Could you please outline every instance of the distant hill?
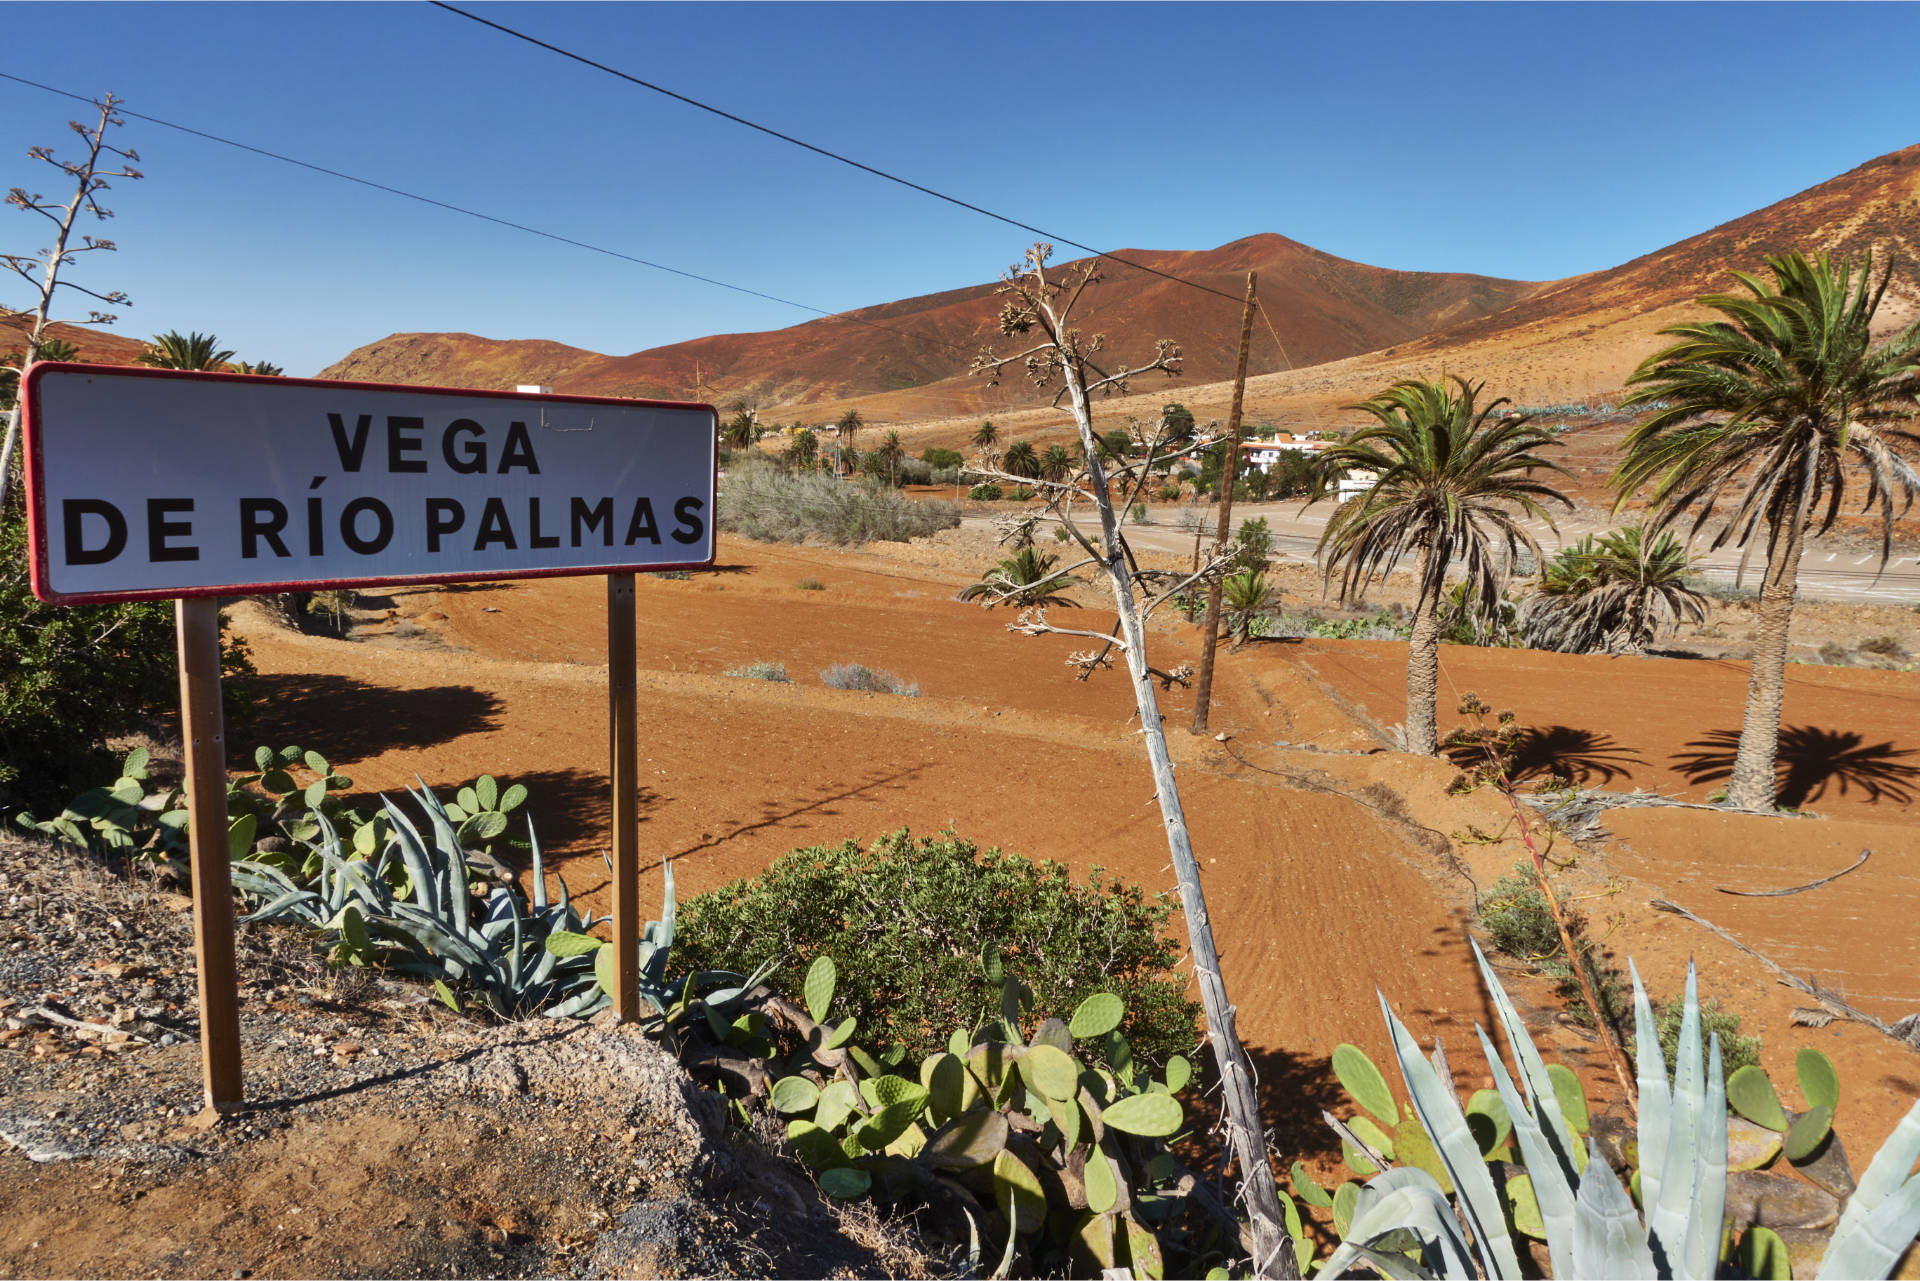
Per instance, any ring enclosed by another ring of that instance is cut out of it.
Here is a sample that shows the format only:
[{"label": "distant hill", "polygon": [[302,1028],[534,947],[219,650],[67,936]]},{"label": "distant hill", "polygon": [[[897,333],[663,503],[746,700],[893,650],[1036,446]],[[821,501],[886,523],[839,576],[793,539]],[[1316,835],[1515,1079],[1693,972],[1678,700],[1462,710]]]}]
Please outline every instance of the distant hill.
[{"label": "distant hill", "polygon": [[[746,401],[777,412],[866,397],[936,401],[947,408],[1004,403],[964,372],[980,345],[998,341],[994,285],[983,284],[869,307],[770,332],[712,336],[616,358],[540,340],[494,340],[467,334],[396,334],[358,349],[320,373],[320,377],[484,387],[540,383],[576,393]],[[1246,271],[1260,272],[1260,297],[1290,364],[1331,361],[1415,338],[1442,325],[1473,319],[1535,294],[1540,284],[1463,274],[1392,271],[1340,259],[1277,235],[1263,233],[1205,252],[1121,250],[1121,256],[1217,289],[1228,296],[1215,298],[1145,272],[1112,263],[1085,320],[1090,328],[1177,339],[1187,355],[1184,382],[1205,382],[1231,376]],[[1255,344],[1254,373],[1283,368],[1281,353],[1262,326],[1262,340]]]},{"label": "distant hill", "polygon": [[[95,363],[129,363],[145,349],[145,342],[100,330],[59,322],[49,324],[48,336],[71,343],[78,349],[82,360]],[[25,352],[31,327],[31,317],[9,312],[0,316],[0,355],[15,351]]]}]

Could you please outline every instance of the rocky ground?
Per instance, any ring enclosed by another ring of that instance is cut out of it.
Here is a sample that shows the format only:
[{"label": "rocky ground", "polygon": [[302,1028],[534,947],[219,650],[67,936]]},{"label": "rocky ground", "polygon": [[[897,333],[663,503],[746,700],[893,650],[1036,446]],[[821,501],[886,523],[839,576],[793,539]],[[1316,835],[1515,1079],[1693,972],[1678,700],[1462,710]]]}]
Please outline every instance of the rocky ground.
[{"label": "rocky ground", "polygon": [[328,972],[302,935],[289,927],[241,926],[239,941],[247,1110],[220,1118],[202,1109],[188,900],[145,875],[119,875],[64,847],[0,837],[0,1080],[1,1273],[11,1276],[925,1276],[938,1267],[896,1228],[828,1204],[801,1169],[725,1128],[720,1098],[695,1088],[671,1057],[637,1031],[599,1022],[476,1023],[433,1002],[423,990],[350,970]]}]

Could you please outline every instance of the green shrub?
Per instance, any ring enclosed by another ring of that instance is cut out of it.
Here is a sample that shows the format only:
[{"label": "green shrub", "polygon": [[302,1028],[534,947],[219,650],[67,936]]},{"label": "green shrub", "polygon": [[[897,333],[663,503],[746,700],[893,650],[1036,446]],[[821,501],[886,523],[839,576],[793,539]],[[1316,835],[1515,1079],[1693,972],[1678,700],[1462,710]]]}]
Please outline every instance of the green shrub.
[{"label": "green shrub", "polygon": [[1130,510],[1130,520],[1135,524],[1148,524],[1153,523],[1147,505],[1142,502],[1136,502]]},{"label": "green shrub", "polygon": [[1242,522],[1235,531],[1230,553],[1233,558],[1233,566],[1236,571],[1264,570],[1271,556],[1272,537],[1266,518],[1257,518]]},{"label": "green shrub", "polygon": [[974,501],[999,501],[1003,496],[1003,491],[997,484],[987,483],[974,486],[968,492],[967,498]]},{"label": "green shrub", "polygon": [[[1709,998],[1701,1003],[1699,1013],[1703,1047],[1713,1033],[1719,1035],[1725,1075],[1730,1076],[1741,1067],[1759,1064],[1763,1044],[1760,1038],[1740,1034],[1741,1016],[1721,1007],[1717,999]],[[1684,1001],[1676,1000],[1658,1004],[1655,1034],[1670,1073],[1674,1070],[1679,1035],[1684,1013]]]},{"label": "green shrub", "polygon": [[681,905],[673,962],[690,970],[754,968],[770,958],[783,958],[772,983],[798,998],[802,977],[817,956],[832,956],[841,976],[841,1013],[858,1017],[858,1037],[868,1045],[901,1047],[916,1057],[941,1049],[955,1028],[971,1028],[1000,1009],[1000,981],[983,962],[983,948],[995,944],[998,965],[1035,992],[1031,1020],[1069,1016],[1084,998],[1103,989],[1123,997],[1129,1013],[1122,1029],[1140,1055],[1157,1064],[1194,1050],[1197,1006],[1186,998],[1184,977],[1175,971],[1180,949],[1163,931],[1174,901],[1095,874],[1078,885],[1064,866],[978,846],[950,832],[917,841],[903,829],[862,850],[856,842],[793,850],[752,881],[741,880]]},{"label": "green shrub", "polygon": [[816,472],[788,472],[769,461],[750,461],[730,470],[722,483],[717,502],[717,522],[720,528],[761,542],[800,542],[816,540],[839,545],[858,545],[870,541],[906,541],[959,525],[959,511],[953,504],[939,500],[913,501],[886,485],[844,483]]},{"label": "green shrub", "polygon": [[[107,737],[137,729],[150,717],[177,724],[179,688],[176,670],[173,607],[166,601],[87,606],[50,606],[39,601],[30,591],[25,514],[16,506],[0,522],[0,810],[24,806],[51,809],[113,768],[113,758],[104,750]],[[244,720],[251,709],[245,679],[253,670],[243,641],[223,637],[224,691],[229,722]]]},{"label": "green shrub", "polygon": [[885,670],[873,669],[860,664],[835,664],[819,672],[824,684],[835,689],[918,697],[920,692],[917,683],[907,681]]},{"label": "green shrub", "polygon": [[964,457],[956,451],[939,447],[930,447],[922,452],[920,459],[936,470],[953,469],[961,467],[964,463]]},{"label": "green shrub", "polygon": [[797,589],[807,591],[825,591],[825,587],[819,580],[809,577],[797,581],[795,585]]},{"label": "green shrub", "polygon": [[1015,501],[1024,502],[1032,500],[1036,495],[1036,490],[1023,484],[1014,488],[1010,496]]},{"label": "green shrub", "polygon": [[778,683],[790,683],[790,677],[782,663],[764,662],[753,662],[737,668],[727,669],[724,674],[731,677],[760,680]]},{"label": "green shrub", "polygon": [[[1574,1020],[1588,1024],[1593,1020],[1572,967],[1564,953],[1547,900],[1531,862],[1524,860],[1515,863],[1512,873],[1497,879],[1479,901],[1479,917],[1496,949],[1521,960],[1556,981],[1558,993]],[[1585,921],[1581,913],[1567,906],[1562,894],[1562,909],[1567,918],[1569,931],[1583,955],[1588,974],[1609,1023],[1618,1028],[1629,1011],[1625,976],[1606,961],[1595,944],[1584,936]]]}]

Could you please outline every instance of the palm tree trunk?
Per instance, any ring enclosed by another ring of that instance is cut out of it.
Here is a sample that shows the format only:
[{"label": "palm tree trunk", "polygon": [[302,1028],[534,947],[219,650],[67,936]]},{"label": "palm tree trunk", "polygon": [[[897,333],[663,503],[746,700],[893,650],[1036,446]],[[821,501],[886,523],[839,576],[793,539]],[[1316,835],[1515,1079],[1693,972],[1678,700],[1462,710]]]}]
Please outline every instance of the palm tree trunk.
[{"label": "palm tree trunk", "polygon": [[1228,1000],[1205,897],[1185,818],[1148,664],[1144,631],[1137,608],[1119,524],[1100,462],[1083,380],[1075,361],[1069,357],[1064,371],[1101,526],[1101,560],[1113,592],[1124,653],[1133,687],[1189,938],[1208,1034],[1220,1074],[1230,1145],[1240,1172],[1242,1195],[1253,1237],[1253,1274],[1258,1277],[1298,1278],[1299,1270],[1281,1209],[1254,1086],[1251,1063],[1237,1034],[1235,1006]]},{"label": "palm tree trunk", "polygon": [[[1416,603],[1409,641],[1406,683],[1405,745],[1408,752],[1432,757],[1438,753],[1436,708],[1438,681],[1438,593],[1423,593]],[[1425,584],[1433,549],[1423,551],[1418,581]]]},{"label": "palm tree trunk", "polygon": [[1784,694],[1784,668],[1787,655],[1790,623],[1795,601],[1798,565],[1803,546],[1805,521],[1800,510],[1795,512],[1792,528],[1784,532],[1768,562],[1757,607],[1757,625],[1748,692],[1740,737],[1728,789],[1728,800],[1739,809],[1770,813],[1775,801],[1777,756]]}]

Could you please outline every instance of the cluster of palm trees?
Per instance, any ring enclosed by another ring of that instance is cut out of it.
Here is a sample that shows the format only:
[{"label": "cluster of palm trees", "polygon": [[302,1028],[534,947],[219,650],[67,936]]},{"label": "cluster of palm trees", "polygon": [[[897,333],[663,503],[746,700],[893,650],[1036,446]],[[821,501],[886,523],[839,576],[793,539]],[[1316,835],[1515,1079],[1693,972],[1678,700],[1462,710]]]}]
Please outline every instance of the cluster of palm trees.
[{"label": "cluster of palm trees", "polygon": [[234,361],[234,351],[221,348],[215,335],[196,332],[183,335],[174,330],[153,337],[145,351],[135,358],[135,363],[156,368],[239,373],[261,376],[284,377],[286,372],[280,366],[267,362],[251,363]]},{"label": "cluster of palm trees", "polygon": [[[1642,647],[1663,627],[1697,615],[1699,603],[1681,584],[1687,542],[1717,523],[1709,547],[1762,545],[1766,556],[1747,703],[1727,796],[1732,806],[1762,812],[1773,807],[1787,645],[1799,559],[1808,535],[1832,528],[1851,485],[1880,520],[1882,565],[1891,553],[1894,522],[1920,493],[1913,455],[1920,435],[1920,321],[1877,344],[1869,333],[1892,270],[1794,253],[1767,259],[1771,280],[1734,272],[1743,292],[1698,299],[1721,317],[1664,329],[1673,342],[1637,367],[1625,405],[1654,405],[1655,412],[1631,432],[1612,479],[1617,509],[1650,486],[1648,523],[1583,541],[1545,565],[1544,580],[1528,607],[1546,633],[1574,646]],[[1543,561],[1522,517],[1553,523],[1547,505],[1569,501],[1535,472],[1565,472],[1537,452],[1555,441],[1499,399],[1481,403],[1482,385],[1457,377],[1450,382],[1400,382],[1355,407],[1376,420],[1324,454],[1313,501],[1327,496],[1335,470],[1372,470],[1378,483],[1331,516],[1318,547],[1323,571],[1350,600],[1412,557],[1418,591],[1409,646],[1405,740],[1410,751],[1434,754],[1440,605],[1449,573],[1465,582],[1463,595],[1486,615],[1496,611],[1522,551]]]}]

